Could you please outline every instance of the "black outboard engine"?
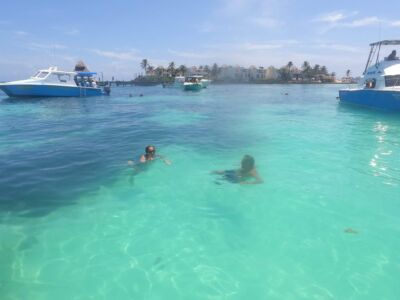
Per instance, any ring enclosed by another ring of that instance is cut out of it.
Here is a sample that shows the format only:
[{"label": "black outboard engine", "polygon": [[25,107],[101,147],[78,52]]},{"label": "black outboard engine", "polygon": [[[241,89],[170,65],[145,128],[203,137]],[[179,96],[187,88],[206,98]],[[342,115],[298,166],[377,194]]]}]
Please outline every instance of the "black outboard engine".
[{"label": "black outboard engine", "polygon": [[109,96],[111,91],[111,89],[109,85],[107,85],[103,87],[103,91],[105,95]]}]

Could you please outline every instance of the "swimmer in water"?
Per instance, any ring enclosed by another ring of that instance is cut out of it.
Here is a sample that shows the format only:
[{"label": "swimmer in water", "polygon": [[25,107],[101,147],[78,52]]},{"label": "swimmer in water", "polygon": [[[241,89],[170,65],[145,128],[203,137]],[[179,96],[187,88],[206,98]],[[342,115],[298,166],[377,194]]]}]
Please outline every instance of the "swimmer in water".
[{"label": "swimmer in water", "polygon": [[[156,160],[158,158],[162,160],[165,164],[170,165],[172,164],[172,162],[163,156],[159,155],[156,154],[156,150],[155,146],[151,145],[148,145],[145,149],[145,154],[141,155],[140,159],[139,160],[140,163],[145,163]],[[134,161],[128,161],[128,164],[133,165],[134,165]]]},{"label": "swimmer in water", "polygon": [[[253,157],[249,155],[245,155],[242,159],[241,164],[241,168],[239,169],[228,170],[218,171],[213,171],[212,174],[222,175],[223,179],[232,183],[247,184],[256,184],[263,183],[262,179],[259,175],[255,167],[255,162]],[[254,179],[250,181],[249,179]]]}]

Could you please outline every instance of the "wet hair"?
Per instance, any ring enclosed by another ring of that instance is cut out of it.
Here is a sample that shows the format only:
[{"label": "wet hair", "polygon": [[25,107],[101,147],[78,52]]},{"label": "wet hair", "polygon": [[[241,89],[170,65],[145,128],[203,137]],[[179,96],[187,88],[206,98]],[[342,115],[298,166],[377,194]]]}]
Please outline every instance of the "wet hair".
[{"label": "wet hair", "polygon": [[[154,156],[155,152],[156,152],[156,148],[152,145],[148,145],[145,149],[145,155],[146,159],[150,158],[150,157]],[[149,149],[153,148],[153,150],[152,151]]]},{"label": "wet hair", "polygon": [[249,172],[254,168],[255,162],[254,158],[253,157],[249,155],[245,155],[242,160],[241,163],[241,170],[244,172]]}]

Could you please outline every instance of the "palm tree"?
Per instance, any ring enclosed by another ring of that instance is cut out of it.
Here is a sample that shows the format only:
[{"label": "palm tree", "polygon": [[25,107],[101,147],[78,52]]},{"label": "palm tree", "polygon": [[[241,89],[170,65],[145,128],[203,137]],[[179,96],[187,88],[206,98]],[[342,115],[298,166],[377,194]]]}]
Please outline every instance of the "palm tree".
[{"label": "palm tree", "polygon": [[154,71],[154,67],[150,65],[147,67],[147,69],[148,73],[152,73]]},{"label": "palm tree", "polygon": [[180,65],[178,69],[181,75],[184,76],[187,70],[187,67],[184,65]]},{"label": "palm tree", "polygon": [[302,71],[303,69],[302,73],[306,76],[305,77],[309,79],[310,77],[310,64],[306,61],[305,60],[302,66]]},{"label": "palm tree", "polygon": [[157,77],[162,77],[162,76],[164,72],[164,67],[160,66],[155,69],[155,73]]},{"label": "palm tree", "polygon": [[175,72],[175,64],[174,62],[170,62],[170,63],[167,70],[168,70],[170,76],[173,76]]},{"label": "palm tree", "polygon": [[288,70],[289,74],[291,73],[291,69],[293,66],[293,62],[291,61],[289,61],[287,65]]},{"label": "palm tree", "polygon": [[350,77],[351,70],[350,72],[349,68],[346,72],[346,77]]},{"label": "palm tree", "polygon": [[148,61],[147,59],[143,59],[140,65],[141,65],[141,67],[145,70],[143,71],[147,72],[147,70],[149,63],[148,65]]}]

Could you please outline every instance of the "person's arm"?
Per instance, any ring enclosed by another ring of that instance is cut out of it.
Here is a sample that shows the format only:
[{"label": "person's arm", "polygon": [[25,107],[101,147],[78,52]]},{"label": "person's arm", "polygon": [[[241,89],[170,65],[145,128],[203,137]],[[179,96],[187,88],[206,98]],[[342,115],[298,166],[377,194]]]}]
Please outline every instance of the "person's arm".
[{"label": "person's arm", "polygon": [[170,160],[165,157],[161,155],[158,155],[159,158],[167,165],[171,165],[172,163]]},{"label": "person's arm", "polygon": [[142,155],[140,158],[140,162],[143,163],[147,162],[146,161],[145,155]]},{"label": "person's arm", "polygon": [[213,170],[215,171],[211,171],[211,174],[223,175],[225,172],[224,170]]}]

